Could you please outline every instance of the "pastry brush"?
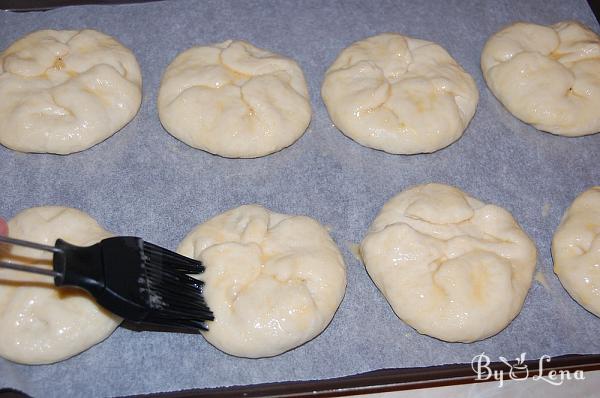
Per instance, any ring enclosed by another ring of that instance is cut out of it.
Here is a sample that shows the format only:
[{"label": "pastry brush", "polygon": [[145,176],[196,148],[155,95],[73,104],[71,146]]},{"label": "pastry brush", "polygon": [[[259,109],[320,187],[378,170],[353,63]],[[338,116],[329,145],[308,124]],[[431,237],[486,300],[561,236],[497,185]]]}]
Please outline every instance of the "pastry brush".
[{"label": "pastry brush", "polygon": [[90,293],[102,307],[127,320],[142,324],[150,324],[196,331],[200,329],[207,330],[206,322],[215,319],[205,302],[202,290],[203,282],[193,278],[188,274],[199,274],[205,270],[200,262],[181,255],[135,237],[110,237],[88,247],[79,247],[58,239],[53,246],[0,236],[0,242],[53,253],[52,269],[41,268],[30,265],[0,261],[0,268],[5,268],[50,276],[54,278],[54,284],[58,287],[74,287],[83,289]]}]

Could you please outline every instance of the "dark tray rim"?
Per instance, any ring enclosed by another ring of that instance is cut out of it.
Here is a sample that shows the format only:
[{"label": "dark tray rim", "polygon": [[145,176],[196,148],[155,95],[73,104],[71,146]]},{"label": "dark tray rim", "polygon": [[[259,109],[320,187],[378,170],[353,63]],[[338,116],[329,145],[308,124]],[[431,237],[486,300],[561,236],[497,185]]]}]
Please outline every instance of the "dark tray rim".
[{"label": "dark tray rim", "polygon": [[[144,395],[135,395],[139,397],[171,397],[175,398],[190,397],[240,397],[336,397],[350,395],[358,395],[417,389],[486,382],[499,383],[495,380],[477,380],[477,375],[470,364],[463,363],[424,367],[393,369],[383,369],[350,376],[329,379],[302,381],[293,381],[204,389],[194,389],[170,392],[162,392]],[[540,358],[525,361],[520,367],[528,370],[518,370],[513,373],[519,379],[543,375],[547,377],[550,372],[568,371],[572,374],[577,370],[585,372],[600,370],[600,354],[586,354],[582,355],[567,355],[550,358],[550,362],[544,361],[540,372]],[[507,375],[511,368],[501,362],[492,362],[488,367],[493,371],[504,371]],[[512,365],[518,365],[516,361],[507,361]],[[506,376],[503,381],[508,381],[510,377]]]},{"label": "dark tray rim", "polygon": [[116,5],[123,4],[146,3],[160,1],[164,0],[0,0],[0,10],[21,12],[38,11],[46,11],[52,9],[66,6],[81,5]]}]

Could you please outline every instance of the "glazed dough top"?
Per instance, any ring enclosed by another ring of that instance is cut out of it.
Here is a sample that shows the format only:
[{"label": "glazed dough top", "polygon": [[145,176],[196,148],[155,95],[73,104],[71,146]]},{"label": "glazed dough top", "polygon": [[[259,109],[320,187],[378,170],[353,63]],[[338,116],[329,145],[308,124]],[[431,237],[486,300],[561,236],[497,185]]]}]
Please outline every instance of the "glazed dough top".
[{"label": "glazed dough top", "polygon": [[322,88],[322,96],[334,124],[346,135],[365,146],[397,154],[408,154],[433,152],[446,146],[458,139],[475,113],[478,100],[478,92],[474,81],[448,53],[445,49],[434,43],[396,34],[386,33],[358,41],[342,51],[326,73]]},{"label": "glazed dough top", "polygon": [[556,134],[568,136],[578,136],[600,132],[600,37],[588,28],[574,21],[567,21],[548,26],[519,22],[506,27],[490,37],[483,50],[481,58],[481,67],[488,86],[494,94],[511,113],[521,120],[534,126],[538,129]]},{"label": "glazed dough top", "polygon": [[[0,356],[15,362],[26,364],[46,364],[64,360],[85,350],[108,337],[119,324],[122,319],[100,308],[86,292],[76,289],[59,289],[54,286],[52,278],[45,276],[4,269],[0,269]],[[112,235],[103,229],[88,215],[78,210],[60,207],[38,207],[28,209],[20,213],[8,222],[10,237],[51,245],[59,238],[77,245],[88,246]],[[51,254],[21,247],[1,245],[0,250],[0,261],[10,261],[29,264],[39,267],[51,268]]]},{"label": "glazed dough top", "polygon": [[112,37],[93,30],[71,31],[42,30],[30,34],[18,40],[0,54],[0,143],[12,149],[25,152],[45,152],[66,154],[86,149],[104,140],[120,129],[134,117],[141,104],[141,78],[140,69],[134,55]]},{"label": "glazed dough top", "polygon": [[368,273],[401,319],[420,332],[449,342],[472,342],[495,334],[504,328],[519,312],[531,283],[536,261],[536,248],[508,211],[496,206],[483,203],[448,185],[428,184],[414,187],[400,193],[386,203],[371,226],[361,246],[361,251]]},{"label": "glazed dough top", "polygon": [[159,92],[158,105],[160,120],[167,131],[189,145],[222,156],[236,158],[249,158],[263,156],[277,151],[292,144],[304,133],[311,119],[311,111],[306,84],[303,73],[295,61],[256,47],[247,42],[229,40],[222,43],[189,49],[178,55],[165,71]]},{"label": "glazed dough top", "polygon": [[573,298],[589,311],[600,318],[600,186],[594,186],[577,197],[571,206],[565,213],[561,222],[554,236],[552,244],[552,254],[554,262],[554,271],[559,277],[561,282]]},{"label": "glazed dough top", "polygon": [[316,336],[329,324],[344,295],[346,283],[345,265],[339,250],[325,229],[316,221],[310,217],[278,214],[256,205],[246,205],[226,212],[198,226],[183,240],[178,249],[181,254],[201,260],[207,269],[199,278],[205,282],[204,295],[209,308],[214,312],[215,320],[208,323],[209,331],[203,333],[207,340],[221,350],[232,355],[251,358],[274,356],[300,345]]}]

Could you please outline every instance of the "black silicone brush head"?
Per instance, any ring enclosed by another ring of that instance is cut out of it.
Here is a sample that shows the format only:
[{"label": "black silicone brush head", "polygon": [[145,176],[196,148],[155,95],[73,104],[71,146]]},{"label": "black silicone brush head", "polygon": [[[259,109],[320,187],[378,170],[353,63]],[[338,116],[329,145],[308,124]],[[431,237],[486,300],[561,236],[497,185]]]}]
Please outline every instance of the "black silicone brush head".
[{"label": "black silicone brush head", "polygon": [[147,321],[158,324],[167,324],[176,326],[207,329],[204,322],[215,318],[206,304],[202,292],[203,282],[189,276],[188,274],[199,274],[205,270],[200,262],[159,247],[144,241],[142,253],[142,268],[145,272],[145,281],[140,281],[140,287],[145,293],[146,305],[153,310],[148,316]]},{"label": "black silicone brush head", "polygon": [[80,287],[89,291],[101,305],[110,311],[128,320],[138,323],[148,323],[162,326],[189,329],[195,331],[199,329],[207,329],[205,322],[214,318],[203,297],[203,282],[193,278],[188,274],[199,274],[205,270],[200,262],[144,241],[136,237],[115,237],[106,239],[95,245],[84,248],[71,245],[61,240],[56,241],[56,247],[60,248],[60,252],[54,254],[54,269],[62,274],[54,279],[57,286],[68,285]]}]

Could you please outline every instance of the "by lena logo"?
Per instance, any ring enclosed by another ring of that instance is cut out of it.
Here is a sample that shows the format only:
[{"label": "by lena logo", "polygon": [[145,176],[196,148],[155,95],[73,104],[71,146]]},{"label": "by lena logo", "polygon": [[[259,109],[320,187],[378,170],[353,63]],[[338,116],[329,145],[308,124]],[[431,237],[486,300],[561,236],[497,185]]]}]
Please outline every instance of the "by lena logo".
[{"label": "by lena logo", "polygon": [[[515,359],[515,363],[511,363],[504,357],[500,355],[499,360],[507,367],[503,369],[492,369],[490,366],[491,362],[489,357],[484,352],[474,356],[471,363],[471,367],[477,376],[475,380],[482,381],[494,380],[499,382],[499,389],[503,386],[505,380],[526,380],[530,375],[530,371],[527,364],[525,363],[526,353],[523,353]],[[538,369],[532,372],[532,380],[537,381],[543,381],[556,386],[562,385],[565,380],[584,380],[585,378],[583,370],[577,370],[573,372],[566,370],[550,370],[544,376],[544,367],[550,365],[551,357],[547,355],[543,355],[539,360],[538,365]]]}]

